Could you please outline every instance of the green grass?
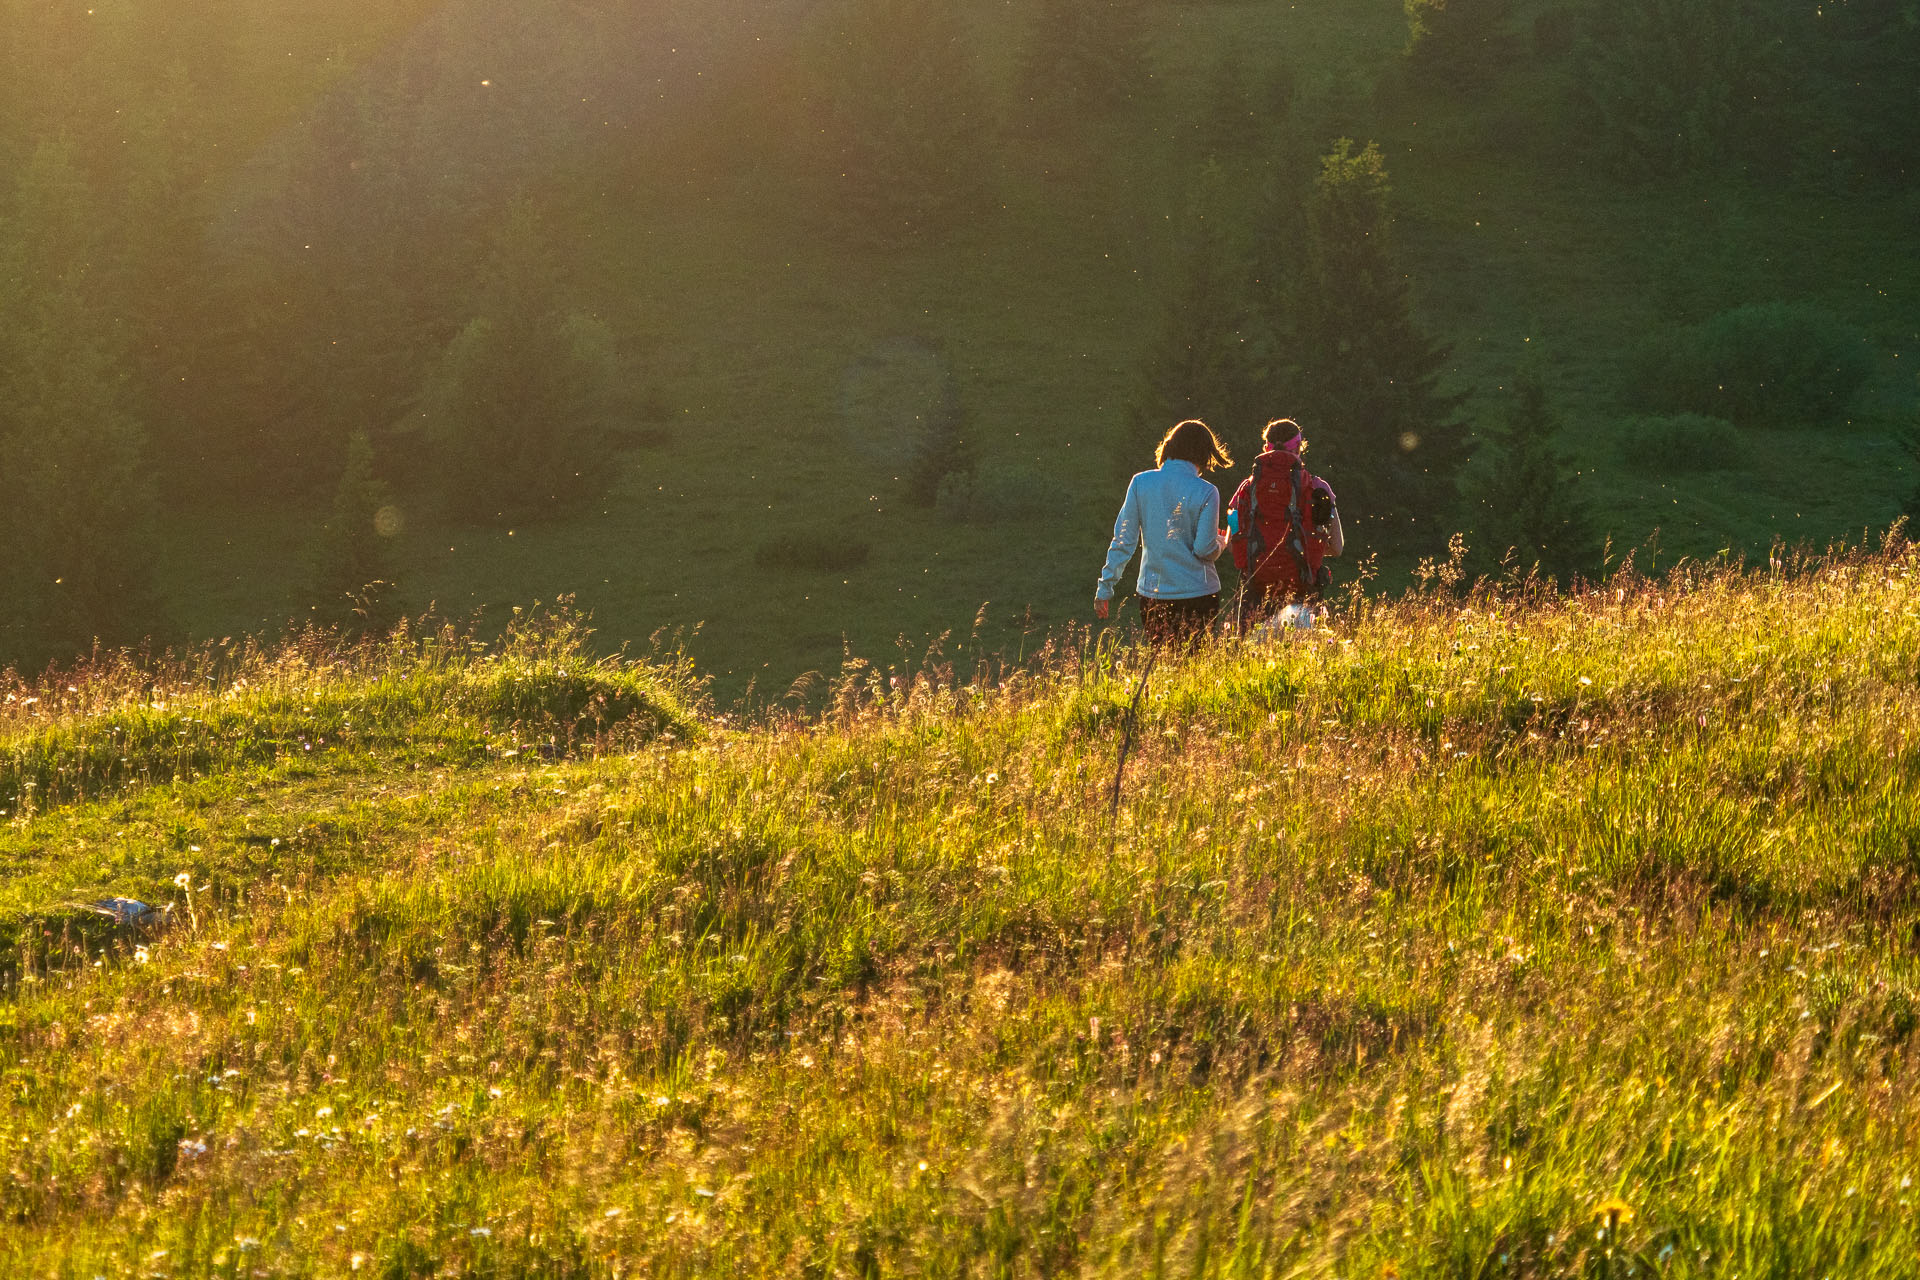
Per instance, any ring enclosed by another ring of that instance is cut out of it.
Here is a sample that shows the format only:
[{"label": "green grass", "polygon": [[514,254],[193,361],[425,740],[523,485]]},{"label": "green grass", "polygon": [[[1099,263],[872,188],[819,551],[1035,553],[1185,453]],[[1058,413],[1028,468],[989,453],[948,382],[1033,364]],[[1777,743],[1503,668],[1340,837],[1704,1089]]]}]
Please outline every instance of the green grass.
[{"label": "green grass", "polygon": [[[1337,625],[1286,644],[1222,646],[1153,667],[1107,641],[1062,638],[1033,668],[993,681],[935,662],[843,669],[820,716],[714,723],[685,671],[606,667],[601,678],[652,696],[572,754],[457,750],[520,714],[444,681],[439,650],[343,653],[307,690],[362,707],[384,680],[407,690],[417,726],[326,768],[285,752],[73,792],[0,828],[12,946],[0,1007],[1,1271],[35,1275],[756,1275],[1903,1276],[1913,1273],[1920,820],[1913,672],[1920,661],[1920,551],[1900,545],[1751,571],[1693,563],[1571,597],[1491,593],[1348,599]],[[10,713],[0,744],[95,741],[152,702],[124,673],[65,695],[56,727]],[[113,934],[67,926],[66,905],[112,892],[175,906],[164,929]],[[529,639],[462,659],[462,680],[581,655],[577,630],[528,655]],[[289,705],[265,695],[235,710],[259,741],[277,740]],[[1107,796],[1133,706],[1132,755],[1113,816]]]},{"label": "green grass", "polygon": [[[1364,116],[1388,154],[1405,252],[1424,324],[1454,346],[1453,385],[1474,388],[1477,421],[1502,412],[1502,389],[1529,350],[1540,350],[1548,386],[1615,547],[1639,546],[1657,532],[1667,555],[1761,554],[1776,538],[1812,545],[1887,525],[1913,485],[1891,439],[1912,415],[1920,278],[1912,271],[1913,199],[1902,191],[1785,189],[1760,177],[1715,174],[1649,187],[1622,186],[1591,170],[1569,140],[1567,66],[1522,57],[1490,94],[1464,103],[1408,92],[1392,68],[1406,33],[1399,5],[1157,5],[1154,91],[1133,117],[1076,140],[999,137],[1001,206],[934,243],[883,251],[848,240],[792,147],[748,104],[683,138],[668,131],[637,145],[630,169],[549,196],[587,305],[620,334],[651,442],[628,453],[608,499],[560,523],[509,530],[450,528],[413,511],[394,566],[407,607],[502,617],[510,604],[575,596],[610,644],[680,630],[723,699],[779,697],[799,675],[836,670],[847,647],[876,660],[969,630],[985,601],[984,645],[1017,654],[1024,634],[1088,617],[1092,584],[1117,501],[1110,456],[1174,272],[1176,228],[1197,165],[1188,124],[1210,108],[1214,61],[1231,46],[1254,74],[1278,59],[1297,68],[1309,112],[1313,94],[1344,65],[1386,84]],[[1649,479],[1619,458],[1621,362],[1648,333],[1742,303],[1779,298],[1819,305],[1874,335],[1885,364],[1856,421],[1755,434],[1749,467],[1720,477]],[[843,416],[842,383],[856,362],[905,338],[936,343],[957,378],[977,442],[989,459],[1036,468],[1059,485],[1058,517],[973,528],[942,527],[903,503],[898,462],[862,452]],[[236,538],[231,519],[181,525],[169,542],[165,585],[193,636],[255,633],[302,608],[282,571],[322,516],[263,512]],[[845,573],[796,573],[755,563],[758,547],[785,532],[824,528],[873,547],[869,562]],[[1348,512],[1356,556],[1415,516],[1437,552],[1452,530],[1442,512]],[[1000,5],[977,8],[992,81],[1007,89],[1020,30]],[[1253,207],[1268,175],[1255,159],[1234,163],[1229,188]],[[1422,551],[1396,548],[1382,562],[1387,582],[1403,582]]]}]

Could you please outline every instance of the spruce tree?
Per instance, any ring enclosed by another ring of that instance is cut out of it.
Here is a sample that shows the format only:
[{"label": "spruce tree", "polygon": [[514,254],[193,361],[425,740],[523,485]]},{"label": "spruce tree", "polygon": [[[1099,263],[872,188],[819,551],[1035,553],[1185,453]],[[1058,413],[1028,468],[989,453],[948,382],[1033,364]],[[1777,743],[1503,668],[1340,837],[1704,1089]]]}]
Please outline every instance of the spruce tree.
[{"label": "spruce tree", "polygon": [[497,522],[551,515],[606,488],[611,469],[610,401],[618,375],[612,336],[603,323],[571,306],[537,211],[525,203],[515,206],[494,240],[470,318],[449,343],[422,393],[418,420],[432,453],[445,512],[457,519]]},{"label": "spruce tree", "polygon": [[922,419],[906,477],[908,501],[914,506],[931,509],[938,502],[943,483],[955,477],[963,480],[972,475],[977,464],[977,452],[968,436],[966,417],[954,379],[948,374],[938,396]]},{"label": "spruce tree", "polygon": [[1025,118],[1042,130],[1063,130],[1107,118],[1130,102],[1146,97],[1151,79],[1145,9],[1140,0],[1038,0],[1020,82]]},{"label": "spruce tree", "polygon": [[1584,140],[1607,168],[1619,176],[1637,178],[1666,176],[1726,160],[1746,102],[1750,107],[1756,86],[1750,83],[1759,60],[1761,35],[1744,0],[1613,0],[1590,8],[1584,34],[1578,45],[1577,69]]},{"label": "spruce tree", "polygon": [[1126,426],[1116,443],[1114,461],[1118,474],[1129,475],[1152,466],[1154,448],[1167,431],[1183,419],[1198,418],[1209,422],[1237,456],[1247,450],[1265,421],[1254,381],[1255,317],[1249,306],[1244,259],[1229,223],[1223,170],[1211,162],[1202,172],[1187,207],[1174,287],[1167,300],[1161,332],[1142,360],[1140,379],[1128,409]]},{"label": "spruce tree", "polygon": [[393,585],[386,545],[398,526],[389,488],[376,474],[371,440],[363,430],[350,436],[345,462],[328,519],[319,532],[314,551],[313,597],[316,618],[324,625],[340,626],[351,631],[377,632],[387,630],[395,619],[389,603]]},{"label": "spruce tree", "polygon": [[97,639],[114,642],[136,639],[158,620],[151,580],[153,496],[145,467],[143,430],[124,403],[127,362],[112,342],[113,324],[98,299],[94,265],[101,251],[94,205],[83,179],[59,145],[42,145],[13,192],[11,218],[0,217],[0,311],[9,321],[0,331],[0,476],[6,476],[7,500],[0,508],[0,561],[5,607],[0,613],[0,665],[26,665],[73,655]]},{"label": "spruce tree", "polygon": [[845,230],[854,237],[889,244],[908,241],[951,227],[988,207],[994,185],[981,140],[992,132],[987,99],[976,70],[963,23],[949,6],[917,0],[846,0],[843,42],[831,51],[828,134],[837,181],[831,196]]},{"label": "spruce tree", "polygon": [[1306,206],[1304,256],[1276,379],[1293,397],[1294,412],[1315,442],[1316,459],[1336,482],[1347,507],[1398,527],[1410,521],[1431,528],[1455,503],[1455,478],[1471,447],[1458,411],[1465,396],[1442,392],[1439,380],[1450,350],[1421,331],[1413,316],[1410,283],[1393,245],[1388,176],[1379,148],[1371,143],[1358,151],[1343,137],[1323,159]]},{"label": "spruce tree", "polygon": [[1410,33],[1404,55],[1408,71],[1416,82],[1432,90],[1456,97],[1473,97],[1491,86],[1503,61],[1516,43],[1503,27],[1513,8],[1513,0],[1403,0]]},{"label": "spruce tree", "polygon": [[1473,546],[1484,571],[1506,560],[1523,573],[1536,566],[1546,575],[1563,581],[1594,569],[1600,549],[1590,502],[1580,479],[1556,448],[1559,424],[1538,371],[1531,367],[1520,370],[1503,423],[1488,434],[1493,448],[1489,464],[1470,488],[1468,507],[1474,530]]}]

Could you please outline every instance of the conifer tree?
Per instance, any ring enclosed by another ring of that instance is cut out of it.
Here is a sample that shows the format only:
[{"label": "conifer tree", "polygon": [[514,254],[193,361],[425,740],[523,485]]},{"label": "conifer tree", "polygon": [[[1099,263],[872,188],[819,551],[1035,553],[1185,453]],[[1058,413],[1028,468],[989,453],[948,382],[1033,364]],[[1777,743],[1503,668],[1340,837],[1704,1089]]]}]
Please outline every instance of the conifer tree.
[{"label": "conifer tree", "polygon": [[1159,336],[1143,360],[1140,379],[1113,457],[1118,473],[1128,475],[1151,466],[1154,447],[1174,424],[1191,417],[1208,421],[1237,456],[1245,452],[1264,421],[1255,386],[1255,317],[1249,305],[1244,258],[1229,225],[1224,170],[1209,162],[1196,183],[1186,211],[1176,277]]},{"label": "conifer tree", "polygon": [[1484,91],[1495,80],[1500,62],[1515,42],[1502,28],[1513,7],[1513,0],[1403,0],[1409,32],[1405,55],[1408,71],[1419,84],[1455,97],[1471,97]]},{"label": "conifer tree", "polygon": [[1438,383],[1450,350],[1421,332],[1413,317],[1410,284],[1393,245],[1388,176],[1379,148],[1371,143],[1358,151],[1343,137],[1323,159],[1306,206],[1305,253],[1284,340],[1283,366],[1276,380],[1291,393],[1297,416],[1315,440],[1316,457],[1338,481],[1344,505],[1399,526],[1409,519],[1424,524],[1453,507],[1455,478],[1471,447],[1457,412],[1465,396],[1442,392]]},{"label": "conifer tree", "polygon": [[1615,0],[1591,7],[1577,59],[1585,140],[1608,168],[1625,177],[1665,176],[1726,159],[1759,52],[1760,35],[1743,0]]},{"label": "conifer tree", "polygon": [[948,5],[912,0],[847,0],[843,43],[833,49],[828,128],[837,178],[833,195],[849,233],[886,244],[910,240],[950,226],[987,207],[993,184],[981,140],[991,133],[988,106],[962,22]]},{"label": "conifer tree", "polygon": [[388,485],[375,474],[373,447],[366,431],[353,432],[328,521],[323,525],[315,545],[313,594],[317,619],[325,625],[335,625],[356,631],[384,631],[394,622],[389,597],[393,585],[386,544],[398,524]]},{"label": "conifer tree", "polygon": [[1516,376],[1513,395],[1502,424],[1489,433],[1493,451],[1490,463],[1470,490],[1468,508],[1475,532],[1474,547],[1486,570],[1508,557],[1521,572],[1537,566],[1542,573],[1561,580],[1592,570],[1600,550],[1591,505],[1580,479],[1557,449],[1558,422],[1538,370],[1528,366]]},{"label": "conifer tree", "polygon": [[949,373],[921,423],[921,431],[910,460],[907,477],[908,499],[915,506],[930,508],[937,504],[942,485],[949,477],[969,477],[977,465],[977,451],[968,436],[966,417],[954,380]]},{"label": "conifer tree", "polygon": [[1147,94],[1151,77],[1144,5],[1138,0],[1041,0],[1035,7],[1032,32],[1022,71],[1021,86],[1027,118],[1042,129],[1059,130],[1104,118]]},{"label": "conifer tree", "polygon": [[0,504],[0,594],[0,664],[30,664],[72,655],[96,639],[125,642],[151,626],[157,617],[151,575],[153,497],[145,469],[143,431],[124,404],[125,360],[111,342],[112,324],[94,297],[93,264],[99,249],[90,193],[61,146],[42,145],[12,193],[12,219],[0,217],[0,311],[9,321],[0,331],[0,477],[5,477],[5,502]]}]

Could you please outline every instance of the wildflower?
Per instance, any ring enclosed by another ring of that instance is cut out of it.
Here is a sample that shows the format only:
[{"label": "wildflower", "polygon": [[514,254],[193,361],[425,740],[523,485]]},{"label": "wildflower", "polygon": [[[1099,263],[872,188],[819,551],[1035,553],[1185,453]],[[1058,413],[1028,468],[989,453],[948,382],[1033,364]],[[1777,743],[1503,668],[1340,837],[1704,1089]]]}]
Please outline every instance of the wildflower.
[{"label": "wildflower", "polygon": [[1606,1218],[1609,1230],[1620,1224],[1633,1222],[1635,1210],[1622,1199],[1617,1196],[1611,1196],[1598,1203],[1591,1212],[1590,1216],[1595,1219]]},{"label": "wildflower", "polygon": [[176,887],[184,890],[189,888],[191,883],[191,876],[190,872],[184,871],[176,875],[173,882]]},{"label": "wildflower", "polygon": [[322,1106],[316,1110],[316,1118],[323,1119],[330,1117],[334,1114],[334,1108],[330,1106]]}]

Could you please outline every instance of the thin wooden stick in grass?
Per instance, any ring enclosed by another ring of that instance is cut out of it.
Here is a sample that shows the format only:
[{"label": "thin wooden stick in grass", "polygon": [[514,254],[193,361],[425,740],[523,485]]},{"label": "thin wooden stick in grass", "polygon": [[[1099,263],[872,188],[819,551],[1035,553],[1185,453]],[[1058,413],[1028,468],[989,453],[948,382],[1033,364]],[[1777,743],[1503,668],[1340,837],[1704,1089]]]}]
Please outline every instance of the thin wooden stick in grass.
[{"label": "thin wooden stick in grass", "polygon": [[1140,704],[1159,655],[1158,647],[1149,650],[1148,662],[1142,673],[1139,684],[1131,701],[1123,728],[1123,735],[1110,796],[1109,813],[1110,823],[1117,819],[1124,773],[1129,756]]}]

